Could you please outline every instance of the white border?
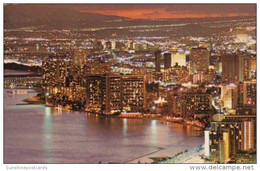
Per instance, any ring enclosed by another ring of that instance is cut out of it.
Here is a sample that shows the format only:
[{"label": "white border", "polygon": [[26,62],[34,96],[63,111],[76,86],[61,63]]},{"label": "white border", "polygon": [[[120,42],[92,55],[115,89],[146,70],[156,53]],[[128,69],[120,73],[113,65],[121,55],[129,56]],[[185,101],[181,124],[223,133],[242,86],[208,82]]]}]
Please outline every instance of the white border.
[{"label": "white border", "polygon": [[[148,0],[144,1],[134,0],[129,1],[125,0],[115,0],[111,1],[103,0],[88,1],[78,0],[71,1],[65,0],[61,0],[53,2],[52,0],[37,0],[37,2],[30,0],[4,0],[0,9],[1,27],[1,41],[2,45],[0,49],[1,55],[1,59],[0,72],[1,70],[0,81],[1,86],[0,93],[1,95],[0,100],[2,107],[3,107],[3,48],[3,9],[4,3],[183,3],[208,3],[206,4],[213,3],[257,3],[257,0],[210,0],[212,1],[206,0],[201,0],[197,1],[191,0],[176,0],[172,1],[168,0]],[[186,170],[190,170],[189,166],[192,166],[189,164],[159,164],[155,165],[151,164],[140,164],[142,165],[136,164],[67,164],[63,165],[59,164],[47,164],[48,170],[82,170],[86,171],[87,170],[112,170],[131,170],[136,169],[145,170],[149,169],[150,170],[165,170],[173,171]],[[1,164],[1,170],[6,170],[6,166],[15,166],[17,165],[3,164],[3,115],[0,116],[1,130],[0,134],[1,140],[0,139],[1,150],[0,160]],[[254,170],[258,170],[260,169],[259,165],[260,161],[258,153],[257,154],[257,163],[259,164],[254,165]],[[29,165],[19,165],[22,166],[41,166],[44,164],[34,165]],[[257,99],[259,99],[260,91],[257,91]],[[257,138],[260,134],[259,128],[257,132]],[[260,60],[257,60],[257,67],[259,66]],[[257,14],[257,23],[259,23],[259,18]],[[257,35],[257,40],[259,40],[259,33]],[[3,108],[1,108],[1,114],[3,114]],[[257,125],[259,125],[259,119],[257,119]],[[259,48],[257,45],[257,52],[259,52]],[[259,9],[259,4],[257,4],[257,9]],[[257,100],[257,105],[259,105],[259,100]],[[193,164],[199,166],[203,164]],[[259,82],[257,78],[257,86]],[[257,76],[259,73],[257,69]],[[257,28],[257,33],[258,33],[258,26]],[[258,109],[257,112],[258,114]],[[243,166],[245,165],[240,165]]]}]

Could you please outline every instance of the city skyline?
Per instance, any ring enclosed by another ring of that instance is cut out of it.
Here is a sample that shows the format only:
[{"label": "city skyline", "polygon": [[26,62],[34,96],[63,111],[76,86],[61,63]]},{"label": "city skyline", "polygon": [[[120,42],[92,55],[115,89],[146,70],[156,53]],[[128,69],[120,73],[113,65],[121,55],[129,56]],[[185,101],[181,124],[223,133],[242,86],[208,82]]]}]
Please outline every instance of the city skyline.
[{"label": "city skyline", "polygon": [[255,164],[257,153],[257,106],[257,73],[256,4],[83,4],[6,4],[4,8],[4,150],[4,162],[21,164],[32,163],[84,163],[156,163],[161,164],[168,163]]}]

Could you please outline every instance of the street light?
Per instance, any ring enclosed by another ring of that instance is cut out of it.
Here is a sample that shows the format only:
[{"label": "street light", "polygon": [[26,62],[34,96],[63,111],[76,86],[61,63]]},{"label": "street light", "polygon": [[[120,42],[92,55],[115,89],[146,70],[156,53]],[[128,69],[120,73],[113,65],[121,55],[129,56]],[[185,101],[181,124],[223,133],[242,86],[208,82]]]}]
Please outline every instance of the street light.
[{"label": "street light", "polygon": [[49,92],[46,92],[45,95],[45,104],[47,104],[47,97],[49,96]]}]

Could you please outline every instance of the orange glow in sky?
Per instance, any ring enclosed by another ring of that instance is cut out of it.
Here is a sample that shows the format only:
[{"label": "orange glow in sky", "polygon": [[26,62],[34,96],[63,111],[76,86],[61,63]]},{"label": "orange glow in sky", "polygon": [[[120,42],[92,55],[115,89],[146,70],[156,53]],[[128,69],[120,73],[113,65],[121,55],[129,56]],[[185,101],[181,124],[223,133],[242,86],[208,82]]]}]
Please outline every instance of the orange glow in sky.
[{"label": "orange glow in sky", "polygon": [[161,19],[180,18],[197,18],[216,17],[227,17],[246,16],[250,16],[250,14],[248,13],[228,13],[224,14],[216,13],[206,13],[208,14],[201,12],[202,13],[197,13],[186,11],[168,11],[165,9],[136,9],[122,10],[116,9],[118,10],[105,10],[87,11],[81,10],[81,12],[86,12],[98,14],[108,15],[112,15],[116,16],[125,17],[133,19]]}]

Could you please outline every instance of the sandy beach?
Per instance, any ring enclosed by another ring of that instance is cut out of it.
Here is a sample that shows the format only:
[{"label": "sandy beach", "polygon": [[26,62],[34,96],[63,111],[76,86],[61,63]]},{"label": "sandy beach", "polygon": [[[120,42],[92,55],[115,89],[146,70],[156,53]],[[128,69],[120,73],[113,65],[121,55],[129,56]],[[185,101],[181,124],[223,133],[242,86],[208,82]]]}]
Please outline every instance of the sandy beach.
[{"label": "sandy beach", "polygon": [[198,156],[204,153],[204,149],[203,152],[200,154],[193,157],[189,159],[182,163],[190,164],[195,163],[205,163],[203,159],[200,158],[202,157]]},{"label": "sandy beach", "polygon": [[[203,144],[204,143],[203,140],[201,142],[193,143],[196,141],[190,141],[189,146],[184,146],[186,147],[179,145],[181,146],[173,147],[161,147],[160,149],[156,150],[153,152],[136,158],[128,161],[125,163],[152,163],[153,161],[154,160],[150,158],[163,157],[172,157],[178,153],[185,151],[186,149],[189,150],[193,149],[195,147]],[[190,160],[195,161],[198,163],[203,163],[203,160],[200,161],[198,158],[193,158],[189,160],[185,162],[191,163],[191,161]],[[195,157],[199,157],[199,158],[201,157],[197,156]]]},{"label": "sandy beach", "polygon": [[190,164],[197,163],[205,163],[203,159],[202,160],[200,156],[196,156],[194,157],[193,157],[190,159],[182,163]]}]

